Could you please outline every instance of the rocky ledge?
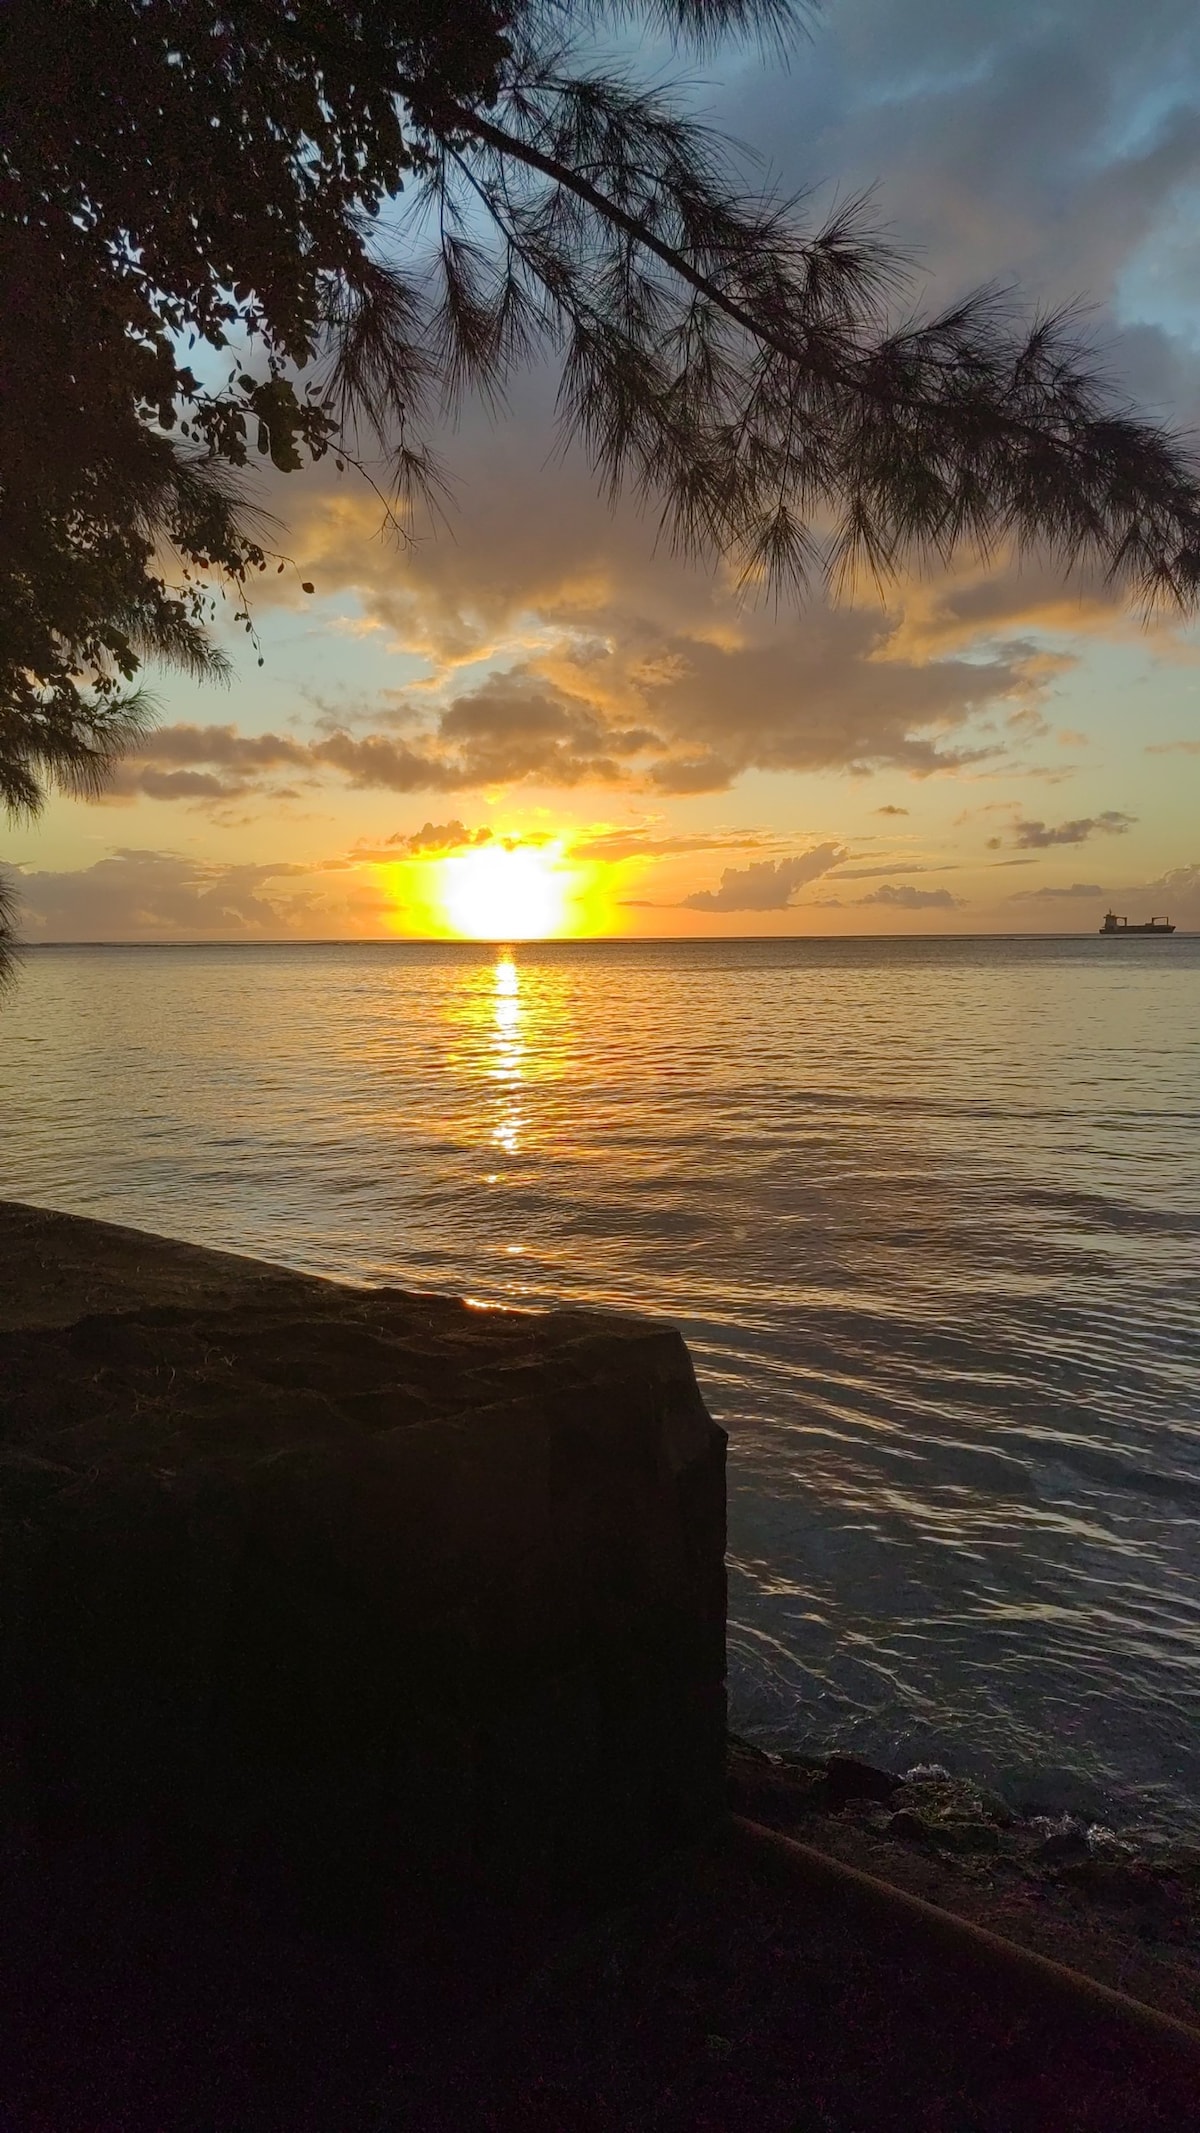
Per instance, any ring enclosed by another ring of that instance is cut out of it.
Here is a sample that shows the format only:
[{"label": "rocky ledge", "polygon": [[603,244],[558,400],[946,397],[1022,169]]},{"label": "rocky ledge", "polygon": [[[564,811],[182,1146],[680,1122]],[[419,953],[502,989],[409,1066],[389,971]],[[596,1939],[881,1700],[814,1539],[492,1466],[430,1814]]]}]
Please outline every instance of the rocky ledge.
[{"label": "rocky ledge", "polygon": [[724,1438],[705,1411],[682,1338],[665,1325],[573,1312],[482,1310],[442,1297],[346,1287],[97,1223],[8,1204],[0,1207],[0,1533],[4,1562],[6,1839],[27,1866],[63,1845],[88,1847],[133,1875],[163,1872],[206,1887],[235,1881],[354,1917],[397,1888],[594,1887],[700,1832],[721,1813],[724,1787]]}]

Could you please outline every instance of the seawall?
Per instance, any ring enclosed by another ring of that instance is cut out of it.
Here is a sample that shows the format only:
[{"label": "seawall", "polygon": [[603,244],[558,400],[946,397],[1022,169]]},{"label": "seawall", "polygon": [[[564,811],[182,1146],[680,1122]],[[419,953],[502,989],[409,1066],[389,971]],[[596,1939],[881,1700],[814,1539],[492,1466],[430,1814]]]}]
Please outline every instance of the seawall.
[{"label": "seawall", "polygon": [[5,1832],[27,1867],[69,1845],[139,1877],[183,1874],[193,1889],[249,1881],[272,1901],[356,1919],[405,1888],[438,1902],[516,1888],[552,1899],[614,1886],[714,1823],[724,1800],[724,1436],[705,1411],[682,1337],[663,1324],[583,1313],[477,1309],[445,1297],[349,1287],[99,1222],[0,1204],[0,1459],[3,1463]]}]

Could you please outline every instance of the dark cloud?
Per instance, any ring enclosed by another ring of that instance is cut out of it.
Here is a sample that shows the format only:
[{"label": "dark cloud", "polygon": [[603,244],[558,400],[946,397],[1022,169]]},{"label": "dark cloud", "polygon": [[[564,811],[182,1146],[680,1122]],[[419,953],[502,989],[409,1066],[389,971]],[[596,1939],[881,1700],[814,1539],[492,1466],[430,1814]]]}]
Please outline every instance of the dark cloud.
[{"label": "dark cloud", "polygon": [[233,724],[205,725],[183,722],[150,731],[117,767],[113,777],[99,797],[102,804],[126,803],[140,796],[223,811],[231,803],[252,794],[277,798],[296,798],[295,788],[281,788],[263,775],[281,767],[311,767],[310,752],[306,743],[274,734],[244,735]]},{"label": "dark cloud", "polygon": [[743,869],[728,868],[724,870],[719,887],[714,891],[700,891],[683,900],[683,907],[706,912],[777,911],[788,909],[797,890],[808,882],[829,871],[844,854],[842,846],[829,841],[795,857],[753,863]]},{"label": "dark cloud", "polygon": [[1036,706],[1052,681],[1044,650],[1018,638],[996,645],[913,634],[899,588],[886,602],[867,592],[859,605],[832,603],[816,582],[796,603],[755,605],[728,579],[657,548],[643,518],[625,506],[608,515],[576,460],[546,466],[540,407],[519,399],[514,416],[497,433],[470,419],[456,448],[469,468],[469,508],[454,520],[454,537],[425,540],[402,555],[375,540],[376,507],[348,496],[308,495],[293,543],[327,595],[349,595],[391,650],[427,662],[428,678],[365,700],[323,704],[325,758],[358,781],[401,791],[459,792],[522,783],[569,789],[589,781],[676,797],[724,791],[748,772],[896,770],[923,777],[1003,755],[1012,747],[1011,718]]},{"label": "dark cloud", "polygon": [[137,790],[154,799],[171,801],[205,799],[224,800],[235,796],[244,788],[229,784],[210,772],[192,771],[163,772],[150,767],[131,766],[133,777],[125,790]]},{"label": "dark cloud", "polygon": [[1014,842],[1020,849],[1043,849],[1057,846],[1082,844],[1095,834],[1125,834],[1137,818],[1116,810],[1107,810],[1098,816],[1074,819],[1053,827],[1039,820],[1018,821],[1014,829]]},{"label": "dark cloud", "polygon": [[953,739],[981,711],[1015,701],[1033,685],[1020,663],[1006,657],[913,661],[894,650],[894,623],[880,611],[815,609],[802,620],[746,623],[741,641],[713,643],[698,634],[664,630],[637,610],[607,606],[600,612],[613,648],[601,658],[569,637],[539,664],[527,659],[431,712],[427,692],[410,692],[388,707],[394,734],[336,731],[312,744],[311,761],[340,769],[354,784],[398,791],[487,789],[522,783],[569,788],[590,781],[680,796],[725,790],[746,772],[900,767],[921,776],[982,760],[995,746]]},{"label": "dark cloud", "polygon": [[1100,885],[1075,883],[1068,886],[1051,886],[1012,893],[1008,901],[1031,902],[1055,900],[1098,899],[1107,893]]},{"label": "dark cloud", "polygon": [[914,862],[893,854],[888,860],[869,864],[839,867],[837,873],[837,885],[851,881],[876,878],[891,874],[900,869],[910,874],[920,873],[954,871],[958,870],[958,862]]},{"label": "dark cloud", "polygon": [[780,840],[775,834],[764,832],[720,832],[654,836],[642,829],[600,831],[577,839],[572,846],[573,857],[613,861],[642,856],[658,858],[725,849],[744,850],[777,844]]},{"label": "dark cloud", "polygon": [[306,744],[277,734],[245,735],[234,724],[200,726],[185,721],[153,731],[138,748],[138,758],[162,766],[185,764],[213,764],[241,771],[303,764],[309,759]]},{"label": "dark cloud", "polygon": [[451,699],[446,709],[430,720],[424,701],[411,697],[391,711],[394,724],[416,728],[413,739],[382,733],[333,732],[311,745],[310,762],[339,769],[355,787],[403,792],[477,790],[530,782],[567,788],[586,782],[637,782],[634,758],[659,745],[657,735],[607,716],[601,707],[536,675],[528,666],[519,666]]},{"label": "dark cloud", "polygon": [[924,890],[904,884],[896,885],[885,883],[869,894],[856,900],[860,906],[876,905],[909,911],[960,908],[962,901],[946,889]]},{"label": "dark cloud", "polygon": [[891,804],[878,807],[873,812],[878,815],[894,817],[907,817],[910,812],[907,808]]},{"label": "dark cloud", "polygon": [[[661,738],[661,752],[651,771],[655,785],[668,793],[720,789],[748,770],[785,771],[901,767],[920,775],[979,759],[986,749],[950,739],[978,713],[1021,696],[1028,684],[1021,668],[1007,659],[914,661],[902,655],[895,643],[896,621],[878,610],[813,605],[802,618],[747,624],[743,642],[720,643],[678,633],[654,641],[654,663],[626,658],[612,678],[640,703],[645,720]],[[646,620],[613,617],[617,640],[652,636]]]},{"label": "dark cloud", "polygon": [[1080,883],[1016,893],[1006,901],[1032,903],[1045,901],[1104,900],[1119,912],[1127,913],[1134,919],[1166,914],[1184,931],[1200,931],[1200,862],[1192,862],[1171,869],[1151,880],[1106,887],[1092,883]]},{"label": "dark cloud", "polygon": [[314,744],[311,753],[313,762],[340,771],[353,787],[402,793],[452,789],[464,781],[431,762],[427,756],[385,735],[355,736],[342,731]]},{"label": "dark cloud", "polygon": [[395,832],[373,847],[364,841],[355,847],[353,863],[394,864],[402,858],[436,858],[485,845],[493,841],[495,833],[486,825],[471,831],[457,818],[445,824],[436,824],[428,820],[415,832]]},{"label": "dark cloud", "polygon": [[1186,930],[1200,930],[1200,861],[1173,867],[1153,880],[1123,886],[1111,892],[1117,908],[1146,915],[1168,915]]},{"label": "dark cloud", "polygon": [[899,620],[878,609],[813,607],[801,617],[743,616],[717,630],[697,593],[689,622],[670,625],[629,603],[623,587],[587,615],[588,629],[603,625],[606,646],[598,651],[579,614],[559,600],[552,614],[560,633],[553,648],[463,689],[445,676],[442,701],[426,687],[398,691],[335,724],[327,714],[313,739],[241,735],[232,727],[169,726],[151,737],[122,771],[117,791],[219,806],[270,789],[270,775],[284,765],[320,780],[335,772],[357,789],[451,794],[528,785],[566,790],[590,783],[677,796],[723,791],[747,772],[901,768],[918,777],[961,767],[995,753],[997,743],[969,737],[976,716],[1016,704],[1039,685],[1016,657],[907,658],[898,644]]},{"label": "dark cloud", "polygon": [[427,821],[420,830],[408,835],[398,834],[386,840],[388,845],[401,847],[412,855],[438,856],[479,846],[492,841],[494,832],[486,825],[472,832],[460,821],[456,819],[446,824],[437,824]]},{"label": "dark cloud", "polygon": [[[1046,634],[1113,628],[1121,608],[1110,587],[1085,575],[1067,583],[1053,558],[958,560],[954,568],[857,607],[831,607],[815,586],[798,612],[749,609],[719,570],[708,574],[671,555],[633,508],[607,515],[577,454],[546,464],[552,392],[544,374],[518,378],[502,425],[470,410],[447,448],[464,481],[452,537],[423,539],[403,552],[377,540],[377,503],[326,467],[287,488],[303,565],[325,594],[352,593],[362,613],[347,624],[428,662],[430,687],[382,694],[336,719],[305,761],[370,789],[447,794],[522,784],[571,789],[587,781],[678,796],[725,790],[748,771],[952,770],[1027,743],[1064,657],[1046,653]],[[847,194],[878,184],[877,213],[899,245],[913,248],[936,298],[988,280],[1020,283],[1032,302],[1094,299],[1096,332],[1115,331],[1117,295],[1125,320],[1111,362],[1164,415],[1200,413],[1200,372],[1184,312],[1195,283],[1179,279],[1179,318],[1139,316],[1128,275],[1149,259],[1156,292],[1167,289],[1165,242],[1200,172],[1200,19],[1192,1],[1042,0],[1025,9],[997,10],[993,0],[843,0],[822,14],[789,69],[764,70],[760,53],[723,63],[701,93],[708,117],[756,145],[786,190],[836,182]],[[294,746],[271,735],[249,743],[225,728],[225,754],[146,758],[157,773],[184,766],[241,779],[257,768],[244,749]],[[286,577],[263,587],[262,599],[290,599]],[[463,671],[485,660],[495,669],[482,685]]]}]

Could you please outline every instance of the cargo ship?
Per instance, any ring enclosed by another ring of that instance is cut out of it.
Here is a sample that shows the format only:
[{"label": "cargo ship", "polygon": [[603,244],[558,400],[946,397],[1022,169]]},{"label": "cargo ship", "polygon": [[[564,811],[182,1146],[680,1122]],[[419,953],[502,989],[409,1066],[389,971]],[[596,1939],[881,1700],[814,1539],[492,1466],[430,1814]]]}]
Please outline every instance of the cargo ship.
[{"label": "cargo ship", "polygon": [[1128,918],[1108,911],[1099,932],[1104,935],[1123,935],[1127,934],[1144,935],[1172,935],[1176,927],[1165,917],[1151,917],[1148,921],[1138,924],[1130,924]]}]

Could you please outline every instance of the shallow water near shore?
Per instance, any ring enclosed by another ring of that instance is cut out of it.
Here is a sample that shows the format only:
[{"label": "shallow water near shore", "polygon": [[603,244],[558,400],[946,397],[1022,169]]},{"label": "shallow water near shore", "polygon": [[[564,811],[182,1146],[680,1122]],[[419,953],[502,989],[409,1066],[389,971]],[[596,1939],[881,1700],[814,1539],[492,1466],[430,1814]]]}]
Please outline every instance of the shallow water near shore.
[{"label": "shallow water near shore", "polygon": [[469,943],[32,950],[0,1017],[0,1193],[346,1277],[533,1305],[560,1299],[667,1314],[685,1329],[710,1409],[730,1432],[731,1706],[736,1727],[776,1746],[839,1746],[899,1765],[936,1758],[1029,1801],[1200,1837],[1200,938],[1167,940],[1028,939],[529,944],[508,952]]}]

